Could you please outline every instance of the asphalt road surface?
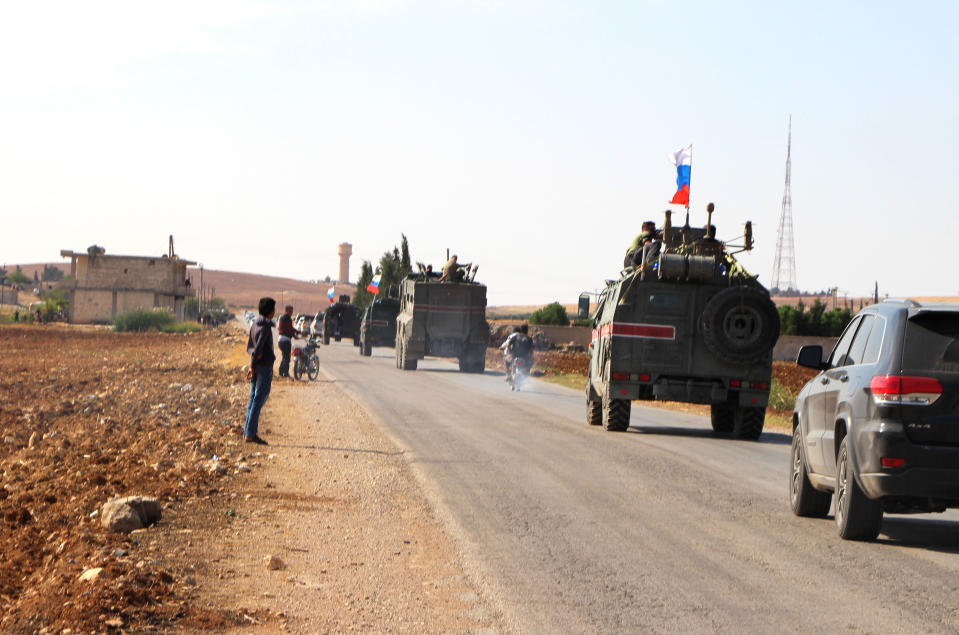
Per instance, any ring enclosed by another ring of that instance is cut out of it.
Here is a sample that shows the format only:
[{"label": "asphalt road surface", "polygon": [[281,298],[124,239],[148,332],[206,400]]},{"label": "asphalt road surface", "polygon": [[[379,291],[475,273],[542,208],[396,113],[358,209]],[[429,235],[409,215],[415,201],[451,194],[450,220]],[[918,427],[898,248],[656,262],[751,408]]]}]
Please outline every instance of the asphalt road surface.
[{"label": "asphalt road surface", "polygon": [[831,519],[799,519],[790,513],[787,493],[790,437],[780,432],[764,433],[759,442],[715,439],[705,418],[634,405],[630,431],[615,434],[585,425],[583,394],[534,380],[526,391],[512,394],[500,373],[460,374],[449,360],[421,360],[417,371],[396,370],[393,349],[375,348],[372,359],[360,357],[358,349],[346,342],[321,348],[321,368],[379,419],[406,452],[437,512],[457,540],[472,580],[510,632],[734,631],[739,632],[959,632],[959,513],[913,516],[887,516],[877,543],[842,542]]}]

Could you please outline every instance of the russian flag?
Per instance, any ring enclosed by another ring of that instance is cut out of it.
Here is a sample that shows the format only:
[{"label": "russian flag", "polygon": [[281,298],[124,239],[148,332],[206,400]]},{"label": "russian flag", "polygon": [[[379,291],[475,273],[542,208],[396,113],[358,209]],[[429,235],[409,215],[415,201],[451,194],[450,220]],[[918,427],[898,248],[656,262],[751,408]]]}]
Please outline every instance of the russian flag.
[{"label": "russian flag", "polygon": [[334,287],[330,287],[328,291],[328,297],[331,304],[334,300],[335,292],[335,285]]},{"label": "russian flag", "polygon": [[689,206],[690,181],[691,169],[691,150],[692,146],[691,144],[669,155],[670,160],[677,169],[677,190],[669,203]]},{"label": "russian flag", "polygon": [[376,274],[368,285],[366,290],[374,295],[378,295],[379,291],[379,286],[381,278],[381,274]]}]

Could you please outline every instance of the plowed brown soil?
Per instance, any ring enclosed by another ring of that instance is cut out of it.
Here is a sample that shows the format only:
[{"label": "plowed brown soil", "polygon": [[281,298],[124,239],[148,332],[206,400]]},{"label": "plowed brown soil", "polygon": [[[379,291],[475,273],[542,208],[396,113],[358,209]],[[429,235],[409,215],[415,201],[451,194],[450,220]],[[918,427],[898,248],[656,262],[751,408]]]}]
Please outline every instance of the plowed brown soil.
[{"label": "plowed brown soil", "polygon": [[[142,631],[165,630],[173,625],[185,629],[222,628],[245,621],[239,612],[191,606],[182,590],[191,584],[174,560],[149,549],[149,529],[127,535],[104,530],[94,512],[112,496],[140,494],[158,497],[167,508],[216,492],[211,476],[199,468],[202,461],[219,452],[233,434],[246,396],[240,373],[221,362],[237,345],[237,338],[209,332],[195,335],[129,334],[73,327],[0,326],[0,425],[3,437],[0,452],[0,633],[58,632],[67,627],[75,632]],[[91,582],[77,580],[84,569],[104,567],[101,577]]]}]

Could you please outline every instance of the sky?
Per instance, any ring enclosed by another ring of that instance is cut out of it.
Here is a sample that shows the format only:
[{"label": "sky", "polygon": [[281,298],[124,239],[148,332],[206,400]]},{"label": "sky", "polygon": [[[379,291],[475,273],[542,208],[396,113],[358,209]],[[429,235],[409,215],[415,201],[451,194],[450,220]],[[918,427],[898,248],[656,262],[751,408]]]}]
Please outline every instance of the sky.
[{"label": "sky", "polygon": [[646,218],[662,223],[664,209],[685,210],[668,204],[676,185],[668,154],[693,143],[690,223],[704,225],[706,203],[715,202],[718,236],[735,244],[747,219],[753,222],[756,248],[739,260],[770,285],[783,194],[788,121],[792,116],[792,209],[798,287],[810,291],[837,287],[841,294],[895,296],[959,295],[959,278],[950,258],[959,243],[959,207],[945,185],[959,170],[959,54],[952,31],[959,20],[959,2],[795,2],[436,0],[107,2],[48,2],[0,3],[0,264],[59,261],[59,250],[101,245],[112,254],[165,254],[170,233],[180,256],[211,268],[313,280],[338,274],[337,244],[352,242],[351,278],[356,279],[363,259],[375,261],[407,235],[413,260],[440,266],[448,250],[477,265],[491,305],[570,303],[618,275],[625,250]]}]

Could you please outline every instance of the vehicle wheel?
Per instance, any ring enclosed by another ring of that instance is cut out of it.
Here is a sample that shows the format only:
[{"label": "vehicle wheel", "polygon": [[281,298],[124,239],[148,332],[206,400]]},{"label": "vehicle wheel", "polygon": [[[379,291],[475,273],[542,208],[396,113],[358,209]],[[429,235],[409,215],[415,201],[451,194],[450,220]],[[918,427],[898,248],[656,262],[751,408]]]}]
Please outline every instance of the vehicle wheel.
[{"label": "vehicle wheel", "polygon": [[409,358],[407,354],[407,348],[405,343],[401,346],[400,359],[400,368],[404,370],[416,370],[417,366],[417,360]]},{"label": "vehicle wheel", "polygon": [[329,345],[330,343],[330,337],[328,334],[324,334],[323,337],[323,344],[325,345]]},{"label": "vehicle wheel", "polygon": [[790,500],[793,513],[798,516],[822,518],[827,516],[831,503],[832,496],[827,492],[820,492],[813,487],[808,478],[804,456],[801,427],[797,425],[793,433],[791,457]]},{"label": "vehicle wheel", "polygon": [[602,401],[591,399],[590,388],[587,386],[586,401],[586,424],[593,426],[597,426],[602,424],[603,414]]},{"label": "vehicle wheel", "polygon": [[718,293],[707,303],[702,316],[703,337],[707,348],[718,357],[729,362],[744,364],[767,361],[780,333],[779,315],[775,305],[761,289],[745,286],[726,288]]},{"label": "vehicle wheel", "polygon": [[714,433],[720,435],[728,435],[733,432],[735,421],[735,406],[729,401],[711,405],[710,411],[711,415],[711,422]]},{"label": "vehicle wheel", "polygon": [[362,342],[361,345],[361,355],[369,357],[372,353],[372,344],[369,342]]},{"label": "vehicle wheel", "polygon": [[870,541],[878,536],[882,522],[883,513],[881,501],[873,500],[866,497],[856,481],[849,455],[849,436],[841,441],[836,468],[837,472],[836,487],[834,495],[834,514],[839,535],[844,539]]},{"label": "vehicle wheel", "polygon": [[319,357],[315,355],[311,358],[308,370],[308,376],[311,381],[315,381],[318,376],[320,364]]},{"label": "vehicle wheel", "polygon": [[340,335],[336,335],[334,339],[335,339],[336,342],[340,342],[342,338],[342,336]]},{"label": "vehicle wheel", "polygon": [[353,339],[353,344],[355,347],[359,347],[361,344],[360,345],[360,340],[358,336],[354,336]]},{"label": "vehicle wheel", "polygon": [[602,423],[605,430],[610,431],[623,431],[627,430],[629,426],[631,407],[631,401],[627,400],[612,399],[605,395],[602,404]]},{"label": "vehicle wheel", "polygon": [[755,440],[759,438],[762,432],[764,426],[765,412],[765,408],[735,406],[735,423],[733,431],[734,435],[738,438],[751,440]]},{"label": "vehicle wheel", "polygon": [[293,367],[293,371],[294,379],[298,381],[301,380],[303,373],[303,362],[301,358],[297,357],[294,362]]}]

